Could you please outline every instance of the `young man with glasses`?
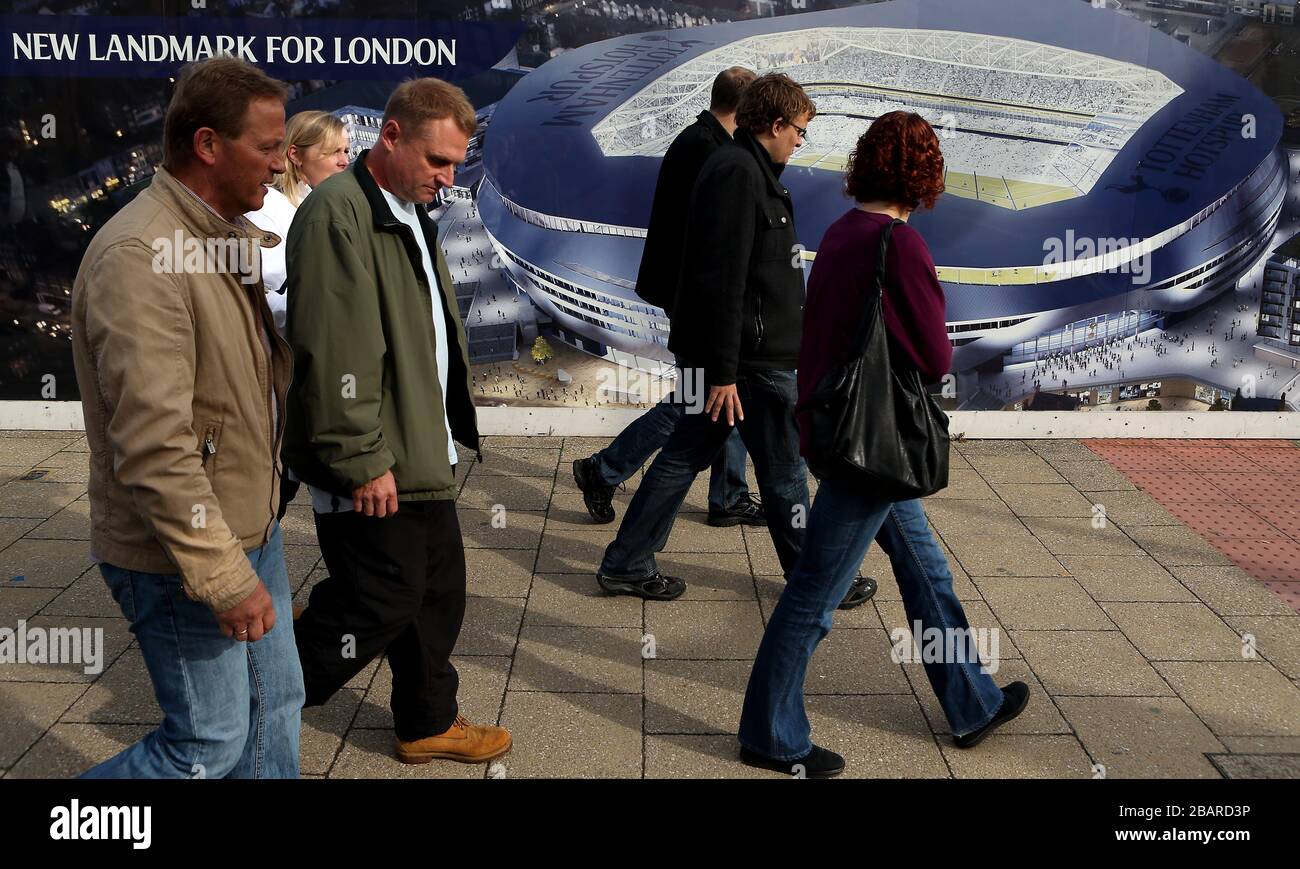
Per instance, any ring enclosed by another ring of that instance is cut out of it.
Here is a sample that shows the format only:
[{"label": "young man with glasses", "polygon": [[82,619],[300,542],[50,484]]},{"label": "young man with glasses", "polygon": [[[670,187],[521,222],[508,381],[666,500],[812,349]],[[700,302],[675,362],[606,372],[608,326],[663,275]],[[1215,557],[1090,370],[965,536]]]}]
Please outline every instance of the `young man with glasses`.
[{"label": "young man with glasses", "polygon": [[[712,463],[736,427],[753,459],[768,527],[784,574],[793,570],[803,544],[809,501],[807,476],[793,416],[797,393],[795,371],[800,348],[804,284],[791,195],[779,178],[817,109],[799,84],[781,73],[756,78],[741,97],[733,146],[718,149],[703,166],[692,195],[669,344],[682,371],[701,370],[708,395],[702,414],[686,411],[633,497],[615,540],[608,546],[596,578],[605,591],[656,600],[673,600],[686,591],[684,580],[661,574],[654,556],[666,543],[678,511],[696,475]],[[851,586],[842,606],[856,606],[875,593],[875,581],[862,578]]]}]

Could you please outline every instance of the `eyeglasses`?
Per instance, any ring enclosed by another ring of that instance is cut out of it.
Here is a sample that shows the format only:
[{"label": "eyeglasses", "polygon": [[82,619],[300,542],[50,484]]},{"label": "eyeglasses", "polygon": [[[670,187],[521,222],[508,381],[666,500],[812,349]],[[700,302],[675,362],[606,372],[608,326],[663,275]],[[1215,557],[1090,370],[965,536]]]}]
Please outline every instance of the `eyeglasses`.
[{"label": "eyeglasses", "polygon": [[807,128],[800,127],[790,122],[790,126],[796,130],[799,134],[803,144],[807,144],[809,141]]}]

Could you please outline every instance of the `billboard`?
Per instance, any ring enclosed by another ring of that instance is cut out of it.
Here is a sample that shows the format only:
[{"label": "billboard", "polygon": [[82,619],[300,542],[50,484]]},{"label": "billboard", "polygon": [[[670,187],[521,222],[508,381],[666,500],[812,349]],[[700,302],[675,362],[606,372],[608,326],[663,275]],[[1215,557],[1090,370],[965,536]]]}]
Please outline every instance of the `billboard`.
[{"label": "billboard", "polygon": [[1294,280],[1300,269],[1285,243],[1299,231],[1293,210],[1297,168],[1288,146],[1286,64],[1297,31],[1218,9],[1195,17],[1138,3],[1100,9],[1087,0],[895,0],[872,3],[751,0],[531,3],[526,0],[352,3],[342,0],[177,3],[20,0],[6,6],[4,172],[0,174],[0,399],[75,400],[66,305],[80,256],[93,233],[151,174],[161,155],[162,118],[175,69],[207,52],[241,54],[292,85],[288,112],[325,108],[349,123],[354,153],[373,140],[388,92],[404,77],[435,74],[464,86],[479,114],[480,126],[456,183],[433,208],[469,340],[476,401],[485,406],[600,408],[649,405],[675,387],[666,314],[638,296],[635,284],[658,167],[670,142],[707,104],[711,78],[730,65],[788,73],[819,105],[807,140],[782,176],[793,195],[799,244],[794,263],[808,272],[825,229],[852,204],[842,194],[846,157],[870,120],[896,108],[919,112],[939,131],[946,162],[945,195],[910,220],[930,246],[945,293],[954,370],[934,389],[949,410],[1029,409],[1047,392],[1085,412],[1147,408],[1153,383],[1164,382],[1163,410],[1209,410],[1238,395],[1294,406],[1300,339]]}]

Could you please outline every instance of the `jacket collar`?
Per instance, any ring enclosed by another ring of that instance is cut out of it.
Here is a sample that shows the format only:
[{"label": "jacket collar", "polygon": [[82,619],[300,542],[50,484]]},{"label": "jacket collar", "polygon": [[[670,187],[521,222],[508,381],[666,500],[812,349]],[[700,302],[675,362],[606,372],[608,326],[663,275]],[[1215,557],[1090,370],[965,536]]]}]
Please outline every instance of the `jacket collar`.
[{"label": "jacket collar", "polygon": [[257,240],[260,247],[266,248],[276,247],[282,239],[275,234],[257,227],[242,214],[232,222],[222,217],[203,200],[164,167],[158,166],[148,189],[167,206],[180,214],[191,231],[202,237],[228,237],[234,232]]},{"label": "jacket collar", "polygon": [[376,229],[398,230],[402,225],[393,213],[382,193],[381,189],[366,165],[366,161],[371,149],[366,149],[360,153],[353,163],[352,170],[358,184],[370,207]]},{"label": "jacket collar", "polygon": [[780,182],[779,177],[785,166],[773,161],[767,151],[749,131],[742,128],[738,128],[735,135],[735,142],[742,147],[746,148],[751,152],[762,171],[766,182],[772,194],[788,200],[790,196],[785,186]]},{"label": "jacket collar", "polygon": [[[352,170],[371,210],[375,228],[389,231],[404,232],[406,225],[395,216],[382,190],[365,164],[366,158],[372,149],[366,149],[360,153],[353,163]],[[431,238],[436,241],[436,231],[425,207],[416,207],[417,220],[426,235],[426,239]]]},{"label": "jacket collar", "polygon": [[703,124],[709,131],[715,140],[720,144],[725,144],[732,141],[732,137],[718,119],[707,108],[699,113],[697,117],[697,121]]}]

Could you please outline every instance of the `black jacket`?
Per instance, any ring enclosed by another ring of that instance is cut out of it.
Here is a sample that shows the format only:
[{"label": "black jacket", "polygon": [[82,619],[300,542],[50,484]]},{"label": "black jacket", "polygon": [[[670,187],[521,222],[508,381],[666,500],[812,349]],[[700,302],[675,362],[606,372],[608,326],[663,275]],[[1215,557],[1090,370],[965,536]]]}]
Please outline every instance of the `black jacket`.
[{"label": "black jacket", "polygon": [[693,192],[687,220],[686,239],[668,349],[690,365],[703,365],[708,386],[733,384],[739,370],[796,370],[798,360],[805,289],[790,194],[778,178],[784,166],[774,163],[760,144],[744,129],[737,130],[733,146],[719,149],[706,161]]},{"label": "black jacket", "polygon": [[702,167],[713,152],[732,141],[731,136],[711,112],[705,109],[698,115],[697,120],[678,134],[665,154],[658,174],[646,239],[636,284],[637,293],[644,300],[662,308],[671,316],[671,307],[676,295],[676,285],[685,237],[686,223],[682,216],[683,207],[689,202],[692,190]]}]

